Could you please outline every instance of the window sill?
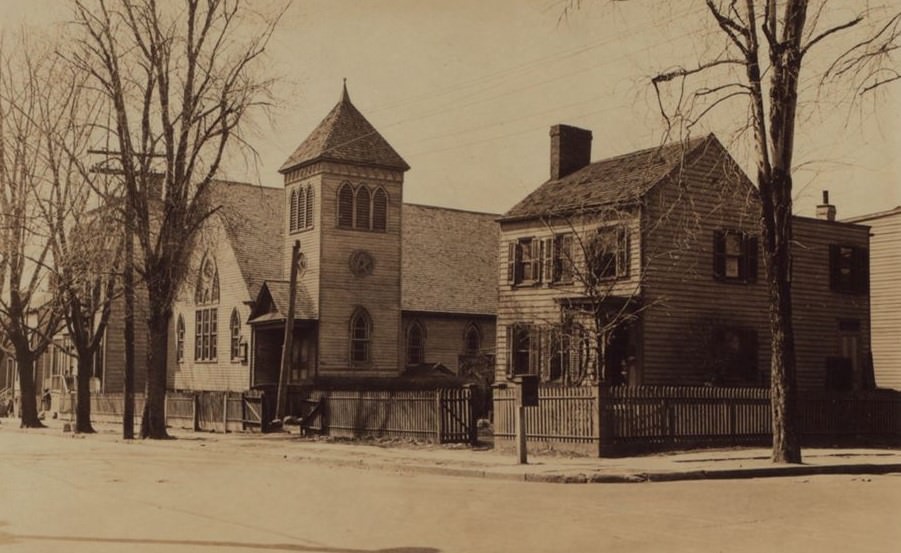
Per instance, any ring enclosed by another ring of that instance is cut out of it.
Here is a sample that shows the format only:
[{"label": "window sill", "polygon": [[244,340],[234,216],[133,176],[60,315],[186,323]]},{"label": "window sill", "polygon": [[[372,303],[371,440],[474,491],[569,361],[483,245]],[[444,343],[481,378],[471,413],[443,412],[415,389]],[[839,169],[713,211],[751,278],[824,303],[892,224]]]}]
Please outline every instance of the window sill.
[{"label": "window sill", "polygon": [[348,231],[353,231],[366,233],[383,234],[387,234],[387,229],[370,229],[360,228],[338,225],[334,226],[337,230]]},{"label": "window sill", "polygon": [[297,234],[301,234],[312,230],[316,227],[312,225],[307,227],[290,231],[289,234],[293,235]]}]

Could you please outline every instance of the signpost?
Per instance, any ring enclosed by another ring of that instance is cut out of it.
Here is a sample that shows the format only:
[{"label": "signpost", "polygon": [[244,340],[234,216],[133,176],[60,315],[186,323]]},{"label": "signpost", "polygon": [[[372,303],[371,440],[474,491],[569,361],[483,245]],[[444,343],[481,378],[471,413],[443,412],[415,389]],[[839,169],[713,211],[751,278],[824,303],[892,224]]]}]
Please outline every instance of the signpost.
[{"label": "signpost", "polygon": [[538,385],[539,381],[537,375],[520,375],[514,381],[516,384],[516,403],[515,436],[518,464],[527,464],[527,444],[526,407],[538,407]]}]

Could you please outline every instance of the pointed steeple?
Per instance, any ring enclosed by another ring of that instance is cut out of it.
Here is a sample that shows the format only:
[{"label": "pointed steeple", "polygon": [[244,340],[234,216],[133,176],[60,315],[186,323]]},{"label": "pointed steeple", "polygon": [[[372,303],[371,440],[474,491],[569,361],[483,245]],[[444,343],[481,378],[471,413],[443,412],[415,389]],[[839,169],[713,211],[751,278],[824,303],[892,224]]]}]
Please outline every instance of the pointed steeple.
[{"label": "pointed steeple", "polygon": [[345,77],[343,80],[343,89],[341,98],[341,102],[345,102],[349,103],[351,102],[349,96],[349,94],[347,88],[347,80]]},{"label": "pointed steeple", "polygon": [[301,144],[281,167],[278,171],[285,173],[298,167],[325,160],[358,165],[372,166],[404,171],[408,170],[409,166],[403,159],[366,119],[351,102],[345,78],[340,101]]}]

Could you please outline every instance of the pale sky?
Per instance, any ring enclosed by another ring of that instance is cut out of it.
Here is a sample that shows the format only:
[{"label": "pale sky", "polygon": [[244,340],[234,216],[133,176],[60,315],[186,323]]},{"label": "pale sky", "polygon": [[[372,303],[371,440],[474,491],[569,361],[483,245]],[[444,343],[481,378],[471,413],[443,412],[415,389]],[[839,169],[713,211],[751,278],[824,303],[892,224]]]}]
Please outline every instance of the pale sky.
[{"label": "pale sky", "polygon": [[[663,3],[649,0],[611,3],[607,0],[583,0],[581,9],[560,20],[566,2],[551,0],[474,0],[434,1],[412,0],[298,0],[293,3],[272,43],[266,68],[279,77],[279,107],[250,140],[263,158],[258,171],[239,162],[229,165],[227,178],[279,186],[278,167],[338,101],[343,77],[347,79],[351,100],[413,168],[406,175],[405,201],[483,211],[502,213],[548,178],[549,126],[561,122],[593,130],[593,160],[659,144],[663,127],[648,77],[679,64],[690,65],[711,46],[706,37],[719,38],[700,2]],[[802,101],[818,109],[807,109],[799,123],[795,162],[796,214],[812,216],[822,190],[827,188],[841,218],[886,210],[901,204],[901,161],[896,153],[901,145],[901,82],[852,110],[827,93],[816,100],[817,89],[807,81]],[[39,26],[68,17],[63,0],[0,0],[0,20],[6,33],[24,22]],[[750,167],[748,145],[732,142],[732,133],[746,112],[743,105],[734,102],[695,134],[714,131],[744,167]]]}]

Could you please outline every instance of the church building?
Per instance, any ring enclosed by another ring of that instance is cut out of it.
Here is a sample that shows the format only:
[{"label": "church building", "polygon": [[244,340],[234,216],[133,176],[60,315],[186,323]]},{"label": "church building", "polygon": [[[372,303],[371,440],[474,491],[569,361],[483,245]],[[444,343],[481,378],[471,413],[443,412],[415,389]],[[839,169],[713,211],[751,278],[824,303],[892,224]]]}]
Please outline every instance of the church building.
[{"label": "church building", "polygon": [[[197,237],[187,278],[174,305],[169,347],[169,388],[173,390],[238,391],[277,383],[289,300],[292,246],[299,243],[293,348],[288,382],[293,385],[356,384],[464,376],[475,370],[492,372],[496,331],[498,215],[403,203],[404,174],[410,167],[352,103],[345,87],[339,102],[278,170],[285,180],[283,189],[220,181],[211,185],[212,205],[220,206]],[[121,391],[122,343],[121,318],[113,316],[108,334],[103,391]]]}]

